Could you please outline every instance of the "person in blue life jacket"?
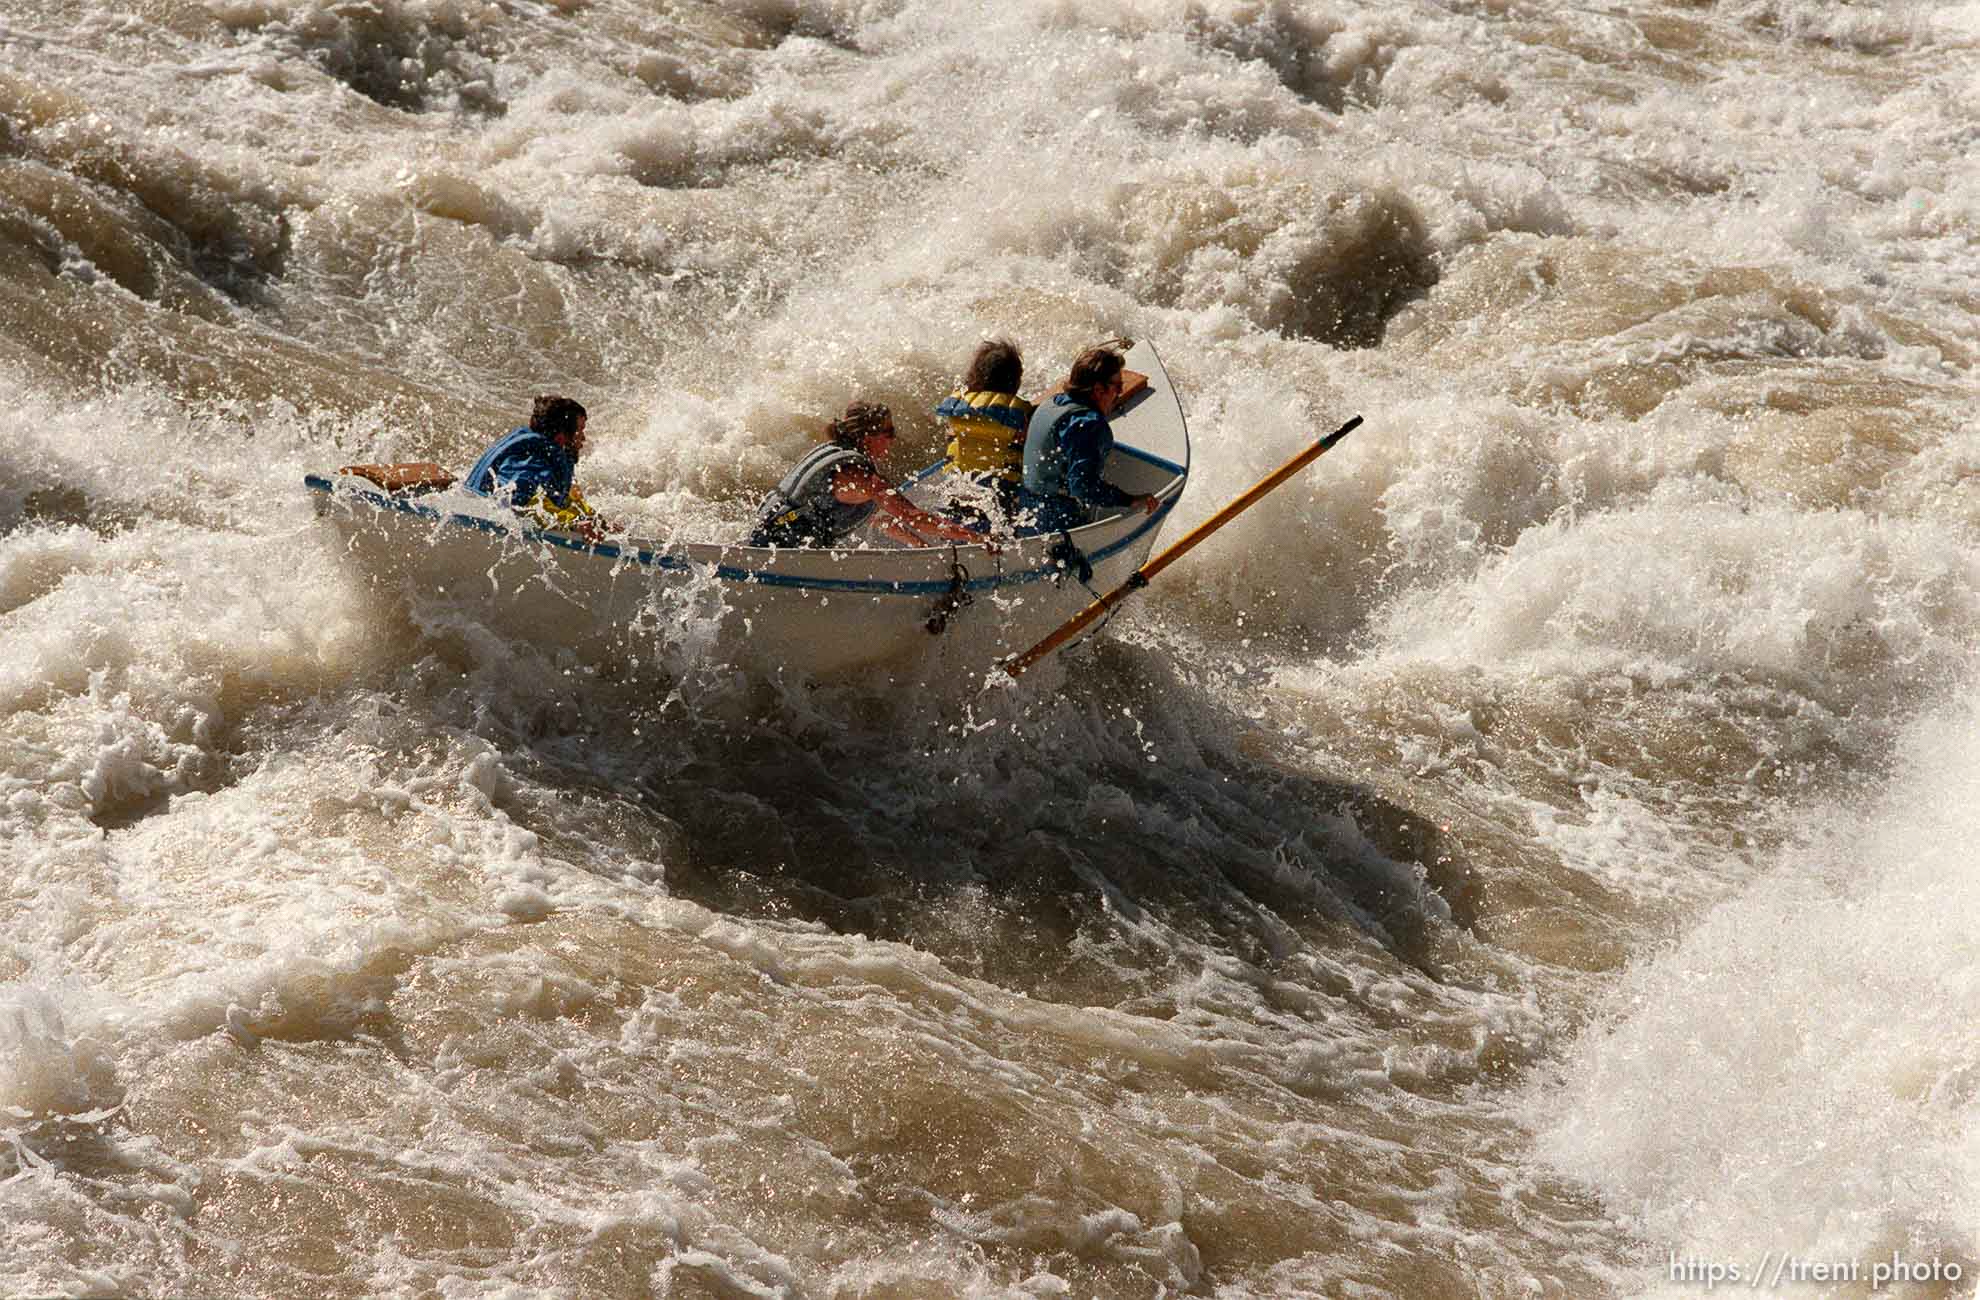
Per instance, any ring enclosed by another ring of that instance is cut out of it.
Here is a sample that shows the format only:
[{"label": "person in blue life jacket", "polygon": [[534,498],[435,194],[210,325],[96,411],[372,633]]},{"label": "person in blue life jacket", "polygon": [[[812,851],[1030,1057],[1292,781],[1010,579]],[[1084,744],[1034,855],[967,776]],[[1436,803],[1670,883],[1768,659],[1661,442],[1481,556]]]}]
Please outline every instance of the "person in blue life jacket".
[{"label": "person in blue life jacket", "polygon": [[510,431],[487,448],[461,482],[468,491],[502,500],[545,528],[566,532],[594,544],[606,540],[607,527],[574,484],[575,467],[585,444],[586,409],[577,401],[557,394],[536,397],[528,426]]},{"label": "person in blue life jacket", "polygon": [[1130,494],[1101,476],[1115,440],[1108,419],[1123,394],[1124,357],[1112,348],[1099,346],[1086,349],[1075,358],[1063,391],[1039,404],[1029,423],[1023,451],[1022,513],[1029,528],[1045,532],[1064,530],[1090,522],[1099,511],[1138,508],[1151,515],[1159,505],[1155,496]]},{"label": "person in blue life jacket", "polygon": [[981,542],[983,538],[962,525],[914,506],[880,474],[876,463],[892,445],[897,434],[890,410],[879,403],[854,402],[826,429],[827,441],[801,459],[766,497],[747,545],[765,547],[814,547],[835,545],[871,518],[887,537],[913,546],[929,545],[936,539]]},{"label": "person in blue life jacket", "polygon": [[937,405],[934,412],[949,437],[946,449],[948,469],[944,485],[949,497],[948,511],[977,529],[1004,532],[1016,511],[1023,472],[1023,446],[1034,404],[1017,396],[1023,373],[1022,353],[1013,341],[999,338],[982,341],[974,353],[960,385]]}]

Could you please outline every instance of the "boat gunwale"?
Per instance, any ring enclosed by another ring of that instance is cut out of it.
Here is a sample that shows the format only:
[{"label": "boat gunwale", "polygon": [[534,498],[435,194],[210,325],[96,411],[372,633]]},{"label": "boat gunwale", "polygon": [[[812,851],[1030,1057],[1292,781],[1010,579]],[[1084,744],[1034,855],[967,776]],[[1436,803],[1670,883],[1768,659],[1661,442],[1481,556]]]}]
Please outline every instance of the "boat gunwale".
[{"label": "boat gunwale", "polygon": [[[303,482],[308,489],[345,502],[359,500],[375,509],[388,509],[435,523],[469,528],[492,536],[544,543],[578,554],[627,563],[664,572],[690,573],[714,563],[714,576],[725,581],[755,585],[876,594],[928,595],[956,590],[955,577],[944,579],[843,578],[782,573],[710,560],[700,560],[678,551],[657,551],[608,543],[591,544],[550,530],[510,526],[476,515],[442,510],[365,486],[340,485],[323,475],[307,474]],[[1089,563],[1102,562],[1123,550],[1163,522],[1175,503],[1176,490],[1185,480],[1180,476],[1158,496],[1167,495],[1155,511],[1128,532],[1098,548],[1083,552]],[[1065,571],[1053,560],[1035,566],[962,580],[964,590],[978,591],[1064,577]],[[865,550],[857,548],[803,548],[803,553],[840,559],[877,554],[889,556],[948,556],[962,550],[983,550],[981,543],[959,543],[955,546]],[[739,545],[693,543],[727,554],[741,550],[771,556],[791,553],[792,548],[756,548]],[[1070,532],[1076,543],[1080,531],[1114,522],[1108,519]],[[1048,538],[1054,534],[1035,534],[1020,541]],[[996,552],[986,552],[988,559],[998,559]]]}]

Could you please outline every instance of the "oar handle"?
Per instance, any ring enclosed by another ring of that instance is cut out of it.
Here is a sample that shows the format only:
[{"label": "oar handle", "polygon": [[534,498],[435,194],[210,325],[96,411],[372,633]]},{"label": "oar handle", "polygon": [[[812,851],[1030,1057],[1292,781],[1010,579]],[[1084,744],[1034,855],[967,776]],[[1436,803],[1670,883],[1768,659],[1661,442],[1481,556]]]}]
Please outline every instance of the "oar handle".
[{"label": "oar handle", "polygon": [[1185,553],[1328,450],[1361,424],[1363,418],[1357,414],[1324,438],[1319,439],[1144,565],[1117,587],[1092,602],[1061,627],[1028,650],[1005,661],[1000,667],[1013,678],[1093,623]]}]

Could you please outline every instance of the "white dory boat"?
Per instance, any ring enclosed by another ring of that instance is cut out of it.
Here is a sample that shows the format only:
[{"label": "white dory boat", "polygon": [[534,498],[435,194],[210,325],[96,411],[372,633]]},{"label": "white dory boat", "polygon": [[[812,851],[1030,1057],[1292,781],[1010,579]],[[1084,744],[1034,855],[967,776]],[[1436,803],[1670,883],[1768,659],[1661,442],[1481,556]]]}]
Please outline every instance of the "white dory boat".
[{"label": "white dory boat", "polygon": [[[594,657],[653,658],[662,645],[708,641],[739,662],[819,676],[915,659],[944,642],[956,643],[983,667],[1027,649],[1140,567],[1188,481],[1189,443],[1180,401],[1153,347],[1140,341],[1127,352],[1127,367],[1147,380],[1110,418],[1117,441],[1104,476],[1129,492],[1158,497],[1153,516],[1131,509],[1064,533],[1025,537],[994,552],[977,544],[901,547],[878,543],[827,549],[772,549],[720,543],[660,547],[629,538],[598,546],[538,527],[488,498],[456,488],[418,493],[390,490],[354,472],[306,476],[319,515],[331,522],[364,580],[387,599],[464,601],[478,620],[505,633]],[[903,488],[918,498],[939,475],[937,464]],[[1084,583],[1076,571],[1079,556],[1093,569]]]}]

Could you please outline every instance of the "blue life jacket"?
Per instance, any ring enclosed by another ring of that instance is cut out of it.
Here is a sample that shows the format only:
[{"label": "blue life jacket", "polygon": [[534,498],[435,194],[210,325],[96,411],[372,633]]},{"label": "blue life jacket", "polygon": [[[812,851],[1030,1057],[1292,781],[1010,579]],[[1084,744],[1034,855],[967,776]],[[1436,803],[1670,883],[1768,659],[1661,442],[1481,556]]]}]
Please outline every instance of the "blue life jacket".
[{"label": "blue life jacket", "polygon": [[879,506],[874,500],[855,504],[840,501],[833,492],[833,481],[841,469],[858,468],[877,474],[877,467],[866,455],[834,443],[826,443],[806,454],[766,497],[748,544],[754,546],[823,546],[832,544],[865,522]]},{"label": "blue life jacket", "polygon": [[1029,422],[1025,443],[1022,508],[1034,515],[1030,526],[1045,532],[1072,527],[1089,522],[1095,509],[1125,507],[1133,502],[1133,496],[1103,479],[1100,474],[1115,444],[1109,421],[1095,408],[1062,392],[1040,404]]},{"label": "blue life jacket", "polygon": [[501,497],[507,490],[509,503],[519,508],[533,502],[539,491],[558,507],[569,507],[576,462],[575,456],[548,436],[525,427],[513,430],[486,449],[461,482],[467,490],[484,496]]}]

